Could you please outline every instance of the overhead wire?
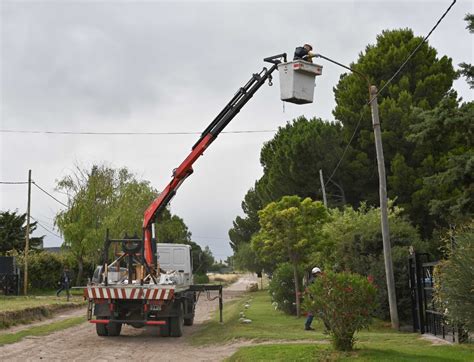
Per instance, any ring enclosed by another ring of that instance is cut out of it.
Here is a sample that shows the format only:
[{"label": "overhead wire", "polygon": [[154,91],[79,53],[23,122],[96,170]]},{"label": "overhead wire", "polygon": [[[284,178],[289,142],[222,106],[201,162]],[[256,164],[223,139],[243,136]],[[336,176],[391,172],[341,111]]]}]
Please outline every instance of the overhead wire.
[{"label": "overhead wire", "polygon": [[35,182],[33,180],[32,184],[34,185],[44,193],[53,199],[60,204],[66,207],[67,209],[68,205],[67,205],[49,193],[41,187]]},{"label": "overhead wire", "polygon": [[[111,136],[120,135],[141,135],[139,136],[148,135],[199,135],[202,133],[193,131],[191,132],[110,132],[80,131],[53,131],[31,130],[0,129],[0,133],[9,133],[32,134],[42,134],[65,135],[107,135]],[[224,131],[220,133],[233,134],[238,134],[261,133],[273,133],[278,130],[239,130],[235,131]]]},{"label": "overhead wire", "polygon": [[20,182],[12,181],[0,181],[0,184],[16,185],[19,184],[28,184],[28,181],[18,181]]},{"label": "overhead wire", "polygon": [[58,237],[58,238],[62,239],[63,238],[48,228],[43,225],[39,220],[30,215],[30,216],[33,220],[37,222],[37,224],[43,228],[45,230],[54,236]]},{"label": "overhead wire", "polygon": [[427,40],[438,26],[454,5],[455,4],[457,0],[453,0],[451,4],[439,19],[430,31],[417,46],[409,55],[398,69],[388,81],[382,87],[377,93],[377,95],[369,101],[369,105],[373,100],[374,98],[378,96],[378,94],[382,92],[393,80],[401,71],[412,57],[417,53],[419,49]]},{"label": "overhead wire", "polygon": [[[453,0],[451,4],[438,20],[429,32],[423,39],[408,56],[405,60],[399,67],[389,80],[384,84],[374,97],[369,100],[367,104],[370,105],[373,101],[395,78],[403,69],[413,56],[417,53],[420,48],[427,40],[438,26],[457,1]],[[349,141],[344,150],[342,155],[327,182],[325,182],[325,186],[329,183],[332,178],[339,167],[345,155],[347,150],[352,142],[356,134],[362,119],[363,115],[362,113],[361,116],[357,124]],[[345,66],[343,67],[352,70],[353,69],[351,69]]]}]

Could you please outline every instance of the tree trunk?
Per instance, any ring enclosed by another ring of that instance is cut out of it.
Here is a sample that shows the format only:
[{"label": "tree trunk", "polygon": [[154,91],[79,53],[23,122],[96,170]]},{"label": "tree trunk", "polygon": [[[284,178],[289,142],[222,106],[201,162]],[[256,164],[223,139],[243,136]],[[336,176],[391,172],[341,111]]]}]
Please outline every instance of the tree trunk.
[{"label": "tree trunk", "polygon": [[301,313],[300,310],[300,293],[299,280],[297,270],[297,263],[295,262],[293,262],[294,279],[295,287],[296,305],[296,309],[297,317],[299,318]]},{"label": "tree trunk", "polygon": [[77,286],[81,285],[83,270],[83,261],[82,257],[78,257],[77,262],[78,260],[78,273],[76,279],[76,286]]}]

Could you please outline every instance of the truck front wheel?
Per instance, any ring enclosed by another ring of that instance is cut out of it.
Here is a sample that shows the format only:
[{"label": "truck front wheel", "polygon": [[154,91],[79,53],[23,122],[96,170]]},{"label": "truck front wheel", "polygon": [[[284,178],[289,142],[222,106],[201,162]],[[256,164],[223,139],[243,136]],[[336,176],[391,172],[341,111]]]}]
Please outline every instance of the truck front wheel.
[{"label": "truck front wheel", "polygon": [[183,305],[182,306],[181,302],[178,308],[178,315],[173,317],[169,318],[170,324],[170,336],[173,337],[181,337],[183,333],[184,320],[184,316]]},{"label": "truck front wheel", "polygon": [[184,325],[187,326],[192,326],[194,321],[194,315],[190,318],[184,318]]}]

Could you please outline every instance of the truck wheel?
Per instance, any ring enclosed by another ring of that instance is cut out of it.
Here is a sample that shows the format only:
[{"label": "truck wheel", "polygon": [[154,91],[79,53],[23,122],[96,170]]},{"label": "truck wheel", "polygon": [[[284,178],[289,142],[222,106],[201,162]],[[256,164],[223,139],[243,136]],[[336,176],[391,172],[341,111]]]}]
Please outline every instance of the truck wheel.
[{"label": "truck wheel", "polygon": [[96,327],[96,332],[98,336],[108,336],[107,324],[98,324],[97,322]]},{"label": "truck wheel", "polygon": [[187,326],[192,326],[194,321],[194,315],[190,318],[184,318],[184,325]]},{"label": "truck wheel", "polygon": [[170,318],[170,336],[173,337],[181,337],[183,333],[184,319],[184,315],[183,306],[181,303],[178,309],[178,315]]},{"label": "truck wheel", "polygon": [[107,325],[108,335],[111,336],[119,336],[121,332],[122,324],[123,323],[111,322]]},{"label": "truck wheel", "polygon": [[165,325],[161,325],[159,331],[161,337],[169,337],[170,335],[170,320],[169,318],[166,320],[167,324]]}]

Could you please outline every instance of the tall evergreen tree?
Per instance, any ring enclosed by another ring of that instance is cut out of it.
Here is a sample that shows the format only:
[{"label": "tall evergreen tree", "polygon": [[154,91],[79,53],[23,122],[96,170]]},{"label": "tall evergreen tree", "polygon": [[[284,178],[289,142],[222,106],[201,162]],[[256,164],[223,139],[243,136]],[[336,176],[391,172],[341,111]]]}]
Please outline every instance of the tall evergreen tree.
[{"label": "tall evergreen tree", "polygon": [[[22,251],[25,249],[26,225],[26,214],[18,214],[15,210],[14,212],[6,211],[2,211],[0,214],[0,256],[11,250]],[[29,242],[29,247],[32,249],[42,246],[43,240],[45,236],[44,235],[40,237],[30,237]],[[30,235],[37,229],[37,222],[32,222],[30,225]]]}]

